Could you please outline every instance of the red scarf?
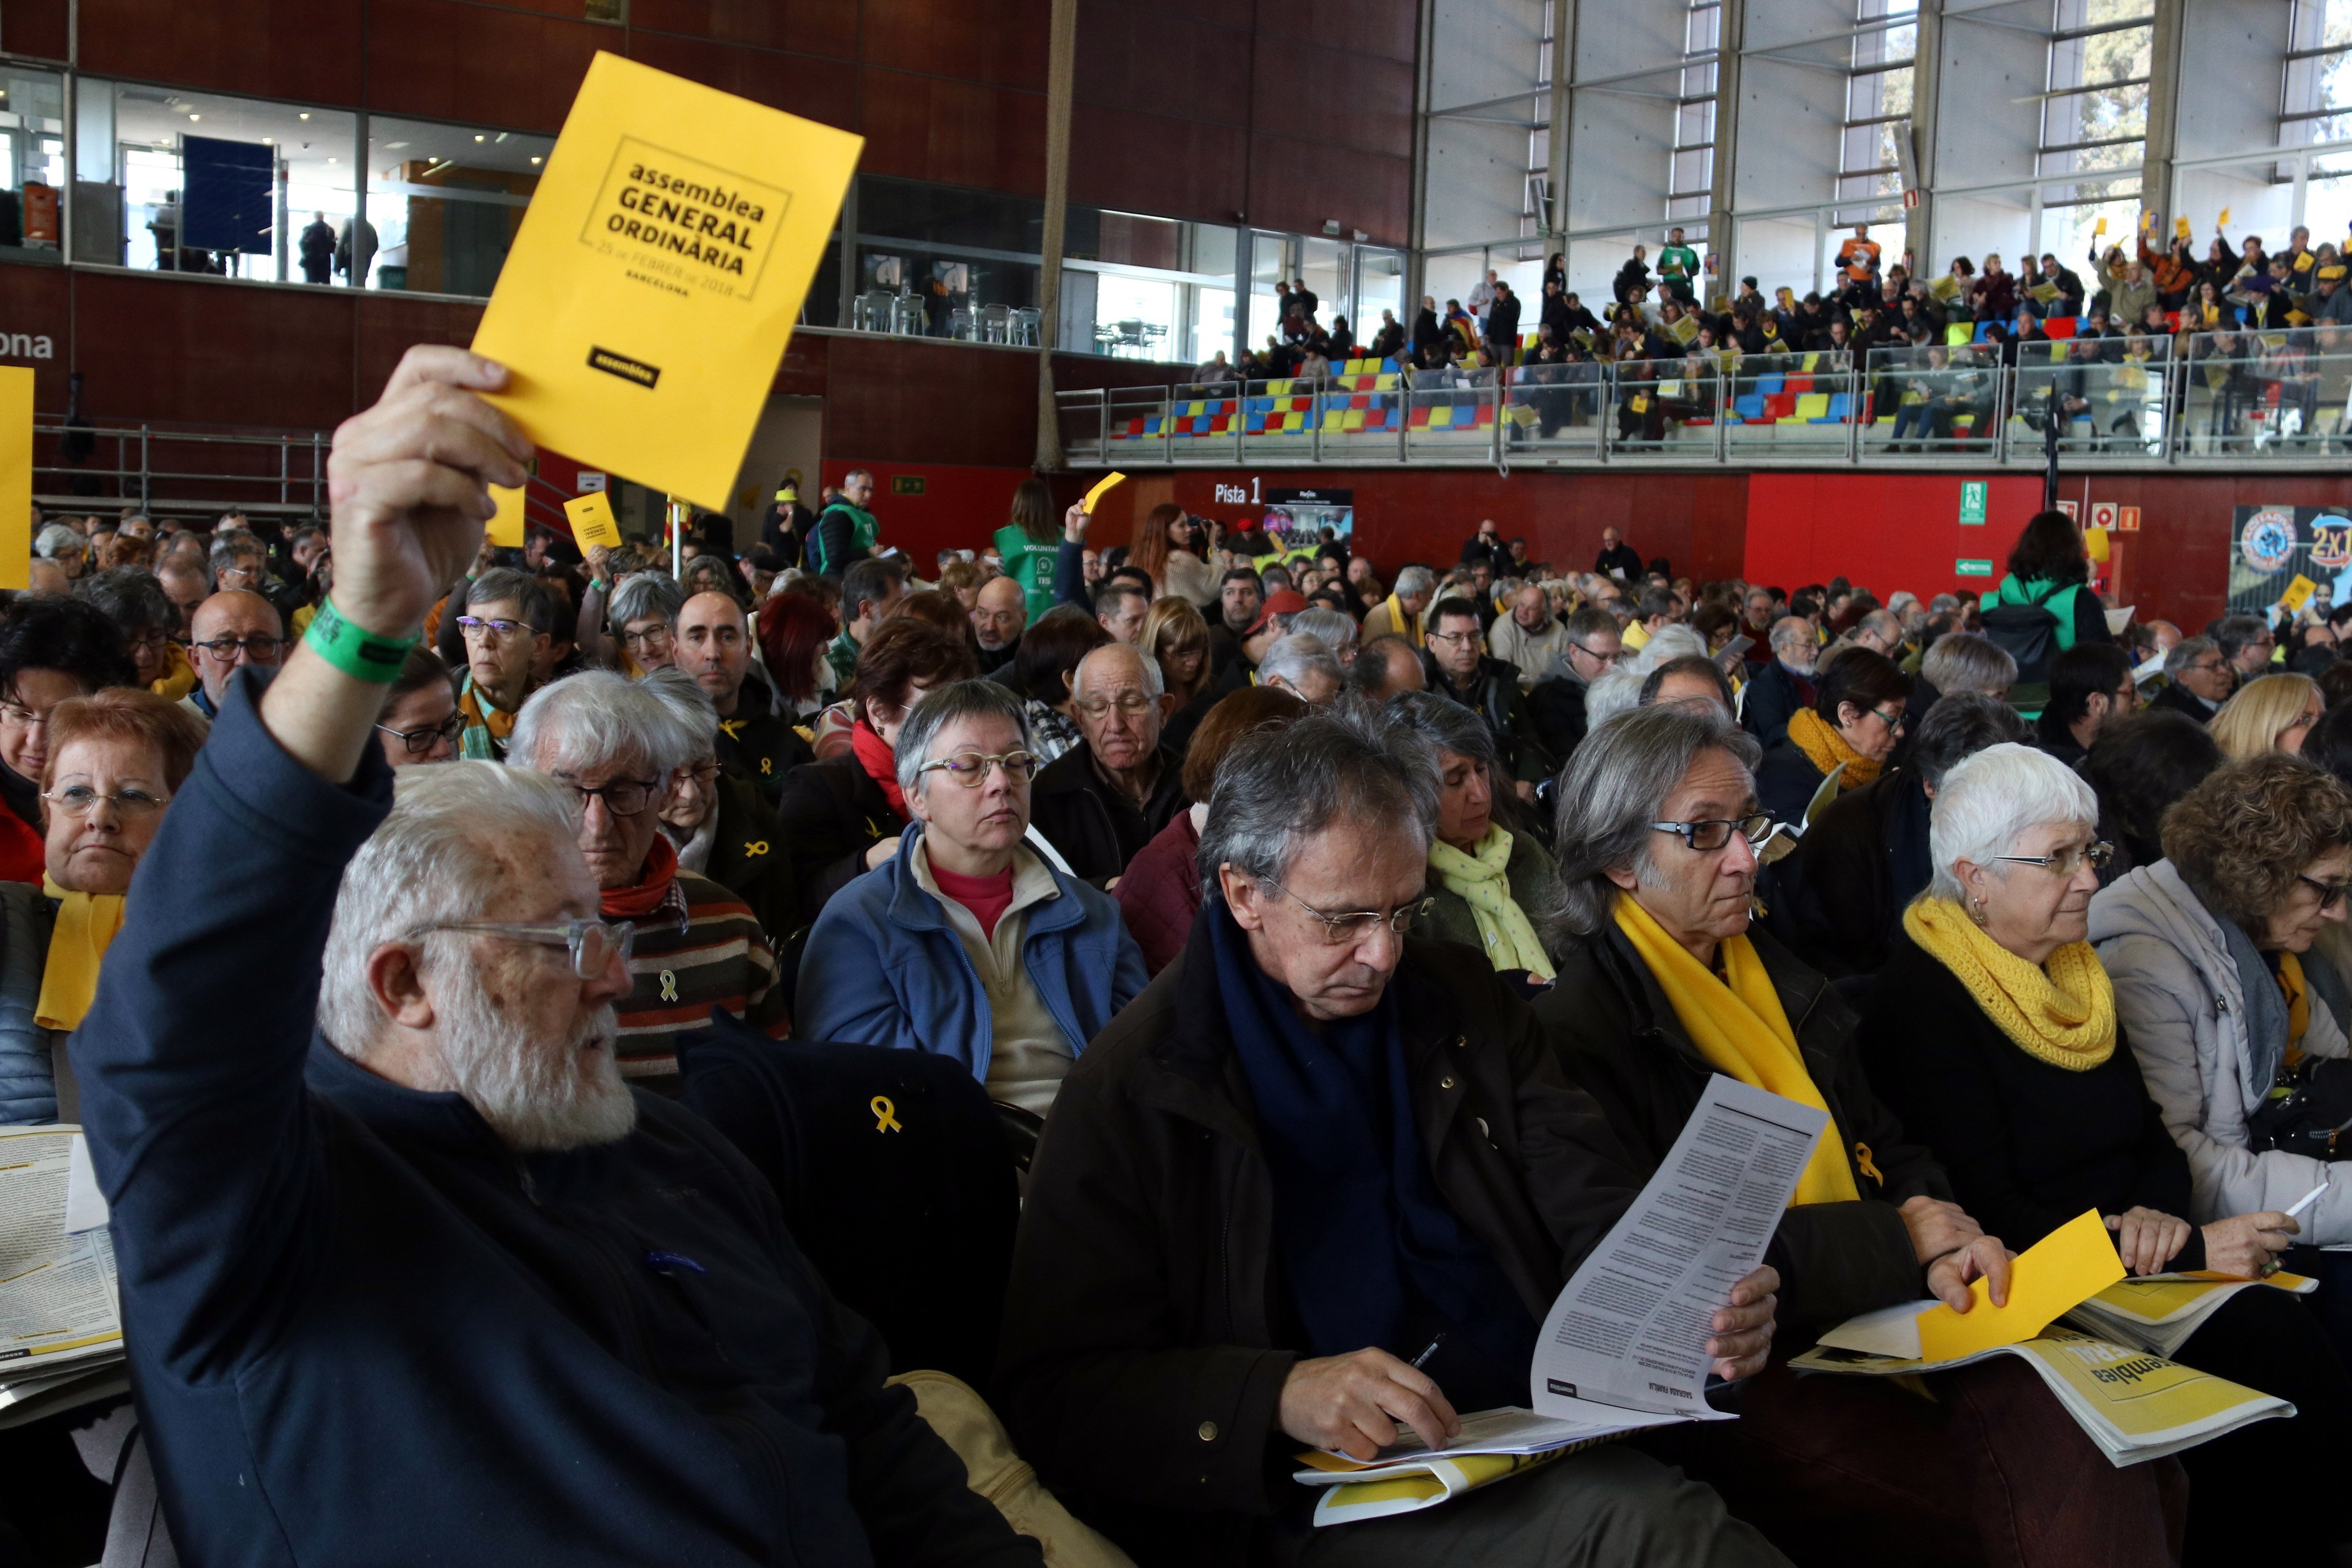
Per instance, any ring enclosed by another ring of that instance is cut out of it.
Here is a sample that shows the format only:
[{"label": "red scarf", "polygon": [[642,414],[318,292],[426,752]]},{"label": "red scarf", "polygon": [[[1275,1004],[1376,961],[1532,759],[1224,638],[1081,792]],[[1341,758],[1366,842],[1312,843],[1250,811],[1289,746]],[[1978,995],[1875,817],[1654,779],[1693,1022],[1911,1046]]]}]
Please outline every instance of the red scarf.
[{"label": "red scarf", "polygon": [[656,835],[639,882],[633,886],[602,890],[600,910],[606,919],[641,921],[662,908],[677,888],[677,858],[676,850],[666,836]]},{"label": "red scarf", "polygon": [[851,731],[852,748],[858,762],[881,790],[892,810],[903,820],[908,817],[903,791],[896,777],[895,752],[865,719],[859,718]]}]

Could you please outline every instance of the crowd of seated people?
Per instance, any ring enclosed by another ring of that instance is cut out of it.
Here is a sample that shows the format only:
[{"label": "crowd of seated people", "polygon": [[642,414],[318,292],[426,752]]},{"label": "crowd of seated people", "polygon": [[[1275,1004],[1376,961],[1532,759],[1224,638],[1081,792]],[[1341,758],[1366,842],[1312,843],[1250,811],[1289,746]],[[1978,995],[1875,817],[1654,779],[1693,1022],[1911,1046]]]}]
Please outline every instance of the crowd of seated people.
[{"label": "crowd of seated people", "polygon": [[[237,521],[149,528],[144,560],[100,568],[88,519],[36,531],[52,572],[0,614],[0,1110],[12,1123],[79,1122],[111,1210],[141,1452],[182,1556],[373,1558],[1220,1563],[2214,1563],[2242,1549],[2255,1510],[2270,1549],[2320,1562],[2352,1540],[2340,1510],[2268,1506],[2282,1476],[2352,1438],[2351,1182],[2335,1183],[2322,1123],[2352,1044],[2352,693],[2332,608],[2112,629],[2080,537],[2062,513],[2037,515],[1989,592],[1934,595],[1682,578],[1608,529],[1592,561],[1553,564],[1488,521],[1447,561],[1372,564],[1349,543],[1150,512],[1145,549],[1089,546],[1090,516],[1024,492],[1007,528],[923,581],[873,531],[837,574],[765,566],[707,533],[678,577],[640,549],[484,548],[485,485],[511,483],[529,446],[487,402],[502,373],[457,350],[418,350],[338,443],[332,535]],[[1830,1122],[1757,1271],[1725,1289],[1705,1330],[1735,1421],[1657,1429],[1419,1513],[1318,1530],[1290,1455],[1453,1435],[1465,1413],[1525,1403],[1537,1324],[1672,1147],[1715,1073],[1814,1106]],[[2007,1288],[2015,1254],[2094,1208],[2127,1270],[2307,1275],[2316,1292],[2252,1291],[2198,1329],[2176,1359],[2291,1402],[2294,1413],[2146,1465],[2112,1466],[2027,1367],[2001,1357],[1905,1385],[1793,1373],[1790,1358],[1857,1313]],[[118,1464],[75,1458],[117,1401],[0,1432],[0,1561],[98,1561]],[[870,1267],[1002,1186],[1001,1240],[955,1293],[860,1298]],[[908,1312],[984,1325],[992,1346],[952,1394],[903,1348]],[[982,1479],[1025,1462],[1023,1500]]]}]

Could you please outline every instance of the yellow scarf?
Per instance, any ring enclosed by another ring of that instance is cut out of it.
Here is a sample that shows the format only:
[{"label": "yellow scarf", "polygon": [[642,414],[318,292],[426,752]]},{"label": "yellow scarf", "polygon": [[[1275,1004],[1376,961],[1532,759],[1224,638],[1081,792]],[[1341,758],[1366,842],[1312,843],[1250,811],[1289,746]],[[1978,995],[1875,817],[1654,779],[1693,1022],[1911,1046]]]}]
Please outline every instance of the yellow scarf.
[{"label": "yellow scarf", "polygon": [[2041,1061],[2073,1071],[2088,1071],[2107,1062],[2115,1050],[2117,1019],[2112,984],[2090,943],[2077,941],[2058,948],[2042,965],[2035,965],[2001,947],[1952,900],[1922,896],[1904,911],[1903,929],[1921,949],[1942,963],[1961,982],[1988,1016],[2021,1049]]},{"label": "yellow scarf", "polygon": [[1788,728],[1789,738],[1825,777],[1841,762],[1846,766],[1839,785],[1841,793],[1874,782],[1884,764],[1855,751],[1836,729],[1811,709],[1801,709],[1792,716]]},{"label": "yellow scarf", "polygon": [[1463,900],[1471,910],[1484,950],[1496,972],[1525,970],[1542,981],[1553,980],[1556,973],[1523,910],[1512,895],[1507,871],[1515,837],[1497,824],[1491,826],[1474,851],[1467,854],[1433,837],[1427,861],[1445,890]]},{"label": "yellow scarf", "polygon": [[1392,592],[1383,605],[1391,618],[1391,628],[1395,634],[1404,637],[1415,647],[1425,647],[1425,637],[1420,618],[1407,614],[1403,609],[1398,595]]},{"label": "yellow scarf", "polygon": [[166,641],[165,647],[169,667],[166,673],[151,683],[151,691],[169,700],[178,701],[188,696],[197,686],[197,677],[184,649],[176,643]]},{"label": "yellow scarf", "polygon": [[61,900],[48,948],[35,1019],[44,1028],[71,1031],[79,1026],[93,1002],[102,957],[123,921],[123,895],[97,895],[68,891],[44,875],[42,885],[46,896]]},{"label": "yellow scarf", "polygon": [[2282,951],[2278,955],[2277,981],[2288,1007],[2289,1036],[2284,1060],[2291,1066],[2300,1061],[2303,1055],[2299,1045],[2309,1026],[2310,1016],[2309,993],[2299,958],[2293,952]]},{"label": "yellow scarf", "polygon": [[[1668,998],[1687,1037],[1711,1066],[1741,1082],[1825,1111],[1828,1104],[1806,1067],[1775,988],[1751,942],[1742,933],[1721,944],[1727,979],[1719,979],[1669,934],[1632,895],[1620,893],[1615,908],[1615,921]],[[1832,1117],[1797,1185],[1793,1205],[1858,1201],[1861,1195],[1847,1160],[1844,1136]]]}]

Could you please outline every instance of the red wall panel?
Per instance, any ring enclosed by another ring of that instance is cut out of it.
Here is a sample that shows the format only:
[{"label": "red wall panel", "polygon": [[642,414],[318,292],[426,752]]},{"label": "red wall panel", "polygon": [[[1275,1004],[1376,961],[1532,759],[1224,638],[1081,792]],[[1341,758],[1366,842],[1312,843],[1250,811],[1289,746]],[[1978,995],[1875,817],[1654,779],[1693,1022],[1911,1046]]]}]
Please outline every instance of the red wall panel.
[{"label": "red wall panel", "polygon": [[950,5],[938,0],[862,0],[861,56],[869,64],[1043,93],[1045,89],[1051,0],[961,0]]},{"label": "red wall panel", "polygon": [[1361,229],[1375,245],[1403,246],[1408,240],[1411,181],[1411,156],[1391,156],[1367,150],[1267,135],[1251,137],[1248,219],[1255,226],[1320,236],[1326,220],[1338,219],[1344,237],[1349,231]]},{"label": "red wall panel", "polygon": [[1042,195],[1045,183],[1044,133],[1045,95],[870,67],[859,72],[862,130],[867,140],[861,168],[865,172],[946,184],[980,186],[1017,195]]},{"label": "red wall panel", "polygon": [[857,124],[856,85],[852,74],[835,61],[692,37],[635,30],[629,37],[631,58],[649,66],[822,122],[854,132]]},{"label": "red wall panel", "polygon": [[0,39],[10,53],[61,61],[69,58],[69,0],[6,0],[0,4]]},{"label": "red wall panel", "polygon": [[633,0],[630,10],[633,33],[666,32],[768,48],[776,48],[845,60],[856,58],[860,8],[843,0]]},{"label": "red wall panel", "polygon": [[[190,5],[168,0],[82,0],[79,9],[79,66],[93,74],[122,76],[256,96],[351,105],[360,102],[362,0],[249,0],[232,5]],[[5,39],[12,52],[26,47],[15,37],[13,5]]]},{"label": "red wall panel", "polygon": [[244,288],[233,285],[80,271],[75,279],[75,367],[86,374],[86,407],[96,422],[156,420],[299,428],[329,428],[353,411],[353,301],[342,291]]},{"label": "red wall panel", "polygon": [[[995,531],[1008,521],[1013,489],[1031,472],[1026,467],[986,467],[853,460],[827,456],[822,463],[823,482],[837,485],[853,468],[866,468],[874,474],[876,493],[873,508],[878,521],[881,544],[905,552],[921,576],[931,577],[940,549],[985,549]],[[922,495],[894,494],[894,479],[918,479],[924,488]]]},{"label": "red wall panel", "polygon": [[[1905,588],[1924,597],[1961,588],[1988,592],[1999,584],[2014,538],[2041,504],[2041,479],[2002,475],[1990,478],[1988,523],[1963,527],[1958,520],[1963,475],[1805,474],[1759,473],[1749,479],[1744,577],[1790,588],[1842,574],[1884,596]],[[1961,576],[1956,563],[1962,558],[1992,562],[1989,576]]]},{"label": "red wall panel", "polygon": [[368,0],[366,101],[376,111],[553,132],[559,129],[592,58],[599,48],[620,52],[625,45],[621,29],[579,20],[576,7],[569,19],[469,4],[467,0]]}]

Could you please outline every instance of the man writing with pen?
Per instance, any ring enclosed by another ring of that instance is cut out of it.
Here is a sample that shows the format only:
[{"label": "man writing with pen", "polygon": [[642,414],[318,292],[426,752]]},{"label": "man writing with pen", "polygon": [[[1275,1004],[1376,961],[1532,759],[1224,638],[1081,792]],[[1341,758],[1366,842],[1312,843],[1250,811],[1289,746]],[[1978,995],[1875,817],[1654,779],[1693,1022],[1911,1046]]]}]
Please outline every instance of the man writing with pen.
[{"label": "man writing with pen", "polygon": [[[1316,1531],[1307,1519],[1315,1497],[1286,1479],[1297,1450],[1323,1447],[1367,1458],[1409,1428],[1437,1447],[1459,1431],[1458,1412],[1527,1404],[1537,1328],[1566,1279],[1628,1207],[1638,1185],[1591,1099],[1564,1082],[1538,1025],[1479,952],[1416,938],[1439,777],[1425,742],[1391,727],[1377,710],[1345,707],[1242,740],[1220,767],[1199,849],[1204,905],[1183,952],[1095,1041],[1065,1082],[1032,1169],[1007,1308],[998,1397],[1024,1454],[1073,1510],[1152,1562],[1358,1565],[1457,1561],[1496,1564],[1779,1563],[1785,1560],[1706,1489],[1629,1445],[1605,1445],[1428,1510]],[[1737,1380],[1762,1368],[1770,1342],[1778,1276],[1768,1267],[1737,1282],[1707,1324],[1712,1372]]]}]

